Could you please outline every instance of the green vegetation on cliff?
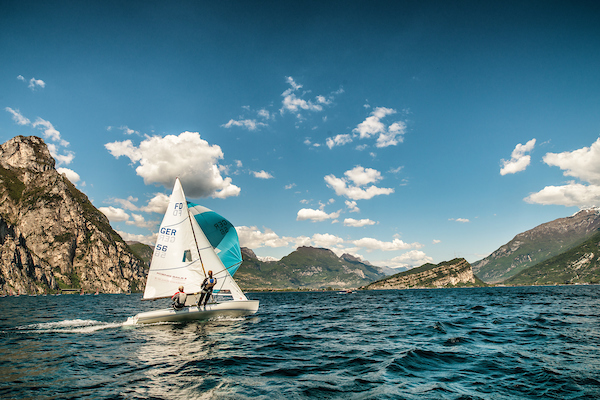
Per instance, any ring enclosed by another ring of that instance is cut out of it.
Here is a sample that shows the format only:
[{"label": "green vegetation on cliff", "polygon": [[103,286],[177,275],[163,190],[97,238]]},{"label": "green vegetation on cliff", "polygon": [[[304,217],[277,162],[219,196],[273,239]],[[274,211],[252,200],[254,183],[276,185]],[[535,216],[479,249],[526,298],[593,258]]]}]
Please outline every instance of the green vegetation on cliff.
[{"label": "green vegetation on cliff", "polygon": [[513,285],[537,285],[560,284],[591,283],[596,283],[600,282],[600,231],[581,244],[563,253],[530,267],[509,279],[503,283]]}]

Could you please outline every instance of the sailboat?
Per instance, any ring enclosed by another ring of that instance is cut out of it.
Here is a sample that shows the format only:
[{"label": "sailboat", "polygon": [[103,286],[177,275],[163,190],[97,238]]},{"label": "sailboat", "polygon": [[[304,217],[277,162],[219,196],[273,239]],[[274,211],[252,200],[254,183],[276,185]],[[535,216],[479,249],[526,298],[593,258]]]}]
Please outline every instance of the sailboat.
[{"label": "sailboat", "polygon": [[[204,207],[187,202],[180,180],[177,177],[168,207],[160,227],[142,300],[152,300],[169,298],[178,291],[178,286],[184,286],[184,291],[188,294],[185,306],[181,309],[168,308],[140,313],[127,319],[126,325],[197,320],[206,319],[217,316],[239,316],[255,314],[258,309],[260,301],[248,299],[232,277],[242,261],[238,237],[232,224],[216,213]],[[213,290],[213,301],[204,307],[197,304],[202,282],[208,275],[209,270],[213,271],[213,275],[218,281]]]}]

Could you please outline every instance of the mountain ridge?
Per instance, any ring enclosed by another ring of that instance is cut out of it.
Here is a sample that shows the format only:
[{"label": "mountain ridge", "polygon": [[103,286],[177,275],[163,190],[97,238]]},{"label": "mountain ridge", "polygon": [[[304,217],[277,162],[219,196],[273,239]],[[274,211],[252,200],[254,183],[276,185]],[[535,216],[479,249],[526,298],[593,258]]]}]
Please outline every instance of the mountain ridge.
[{"label": "mountain ridge", "polygon": [[591,208],[579,211],[571,216],[557,219],[537,226],[529,230],[518,234],[510,241],[483,259],[473,263],[474,273],[484,281],[488,283],[499,283],[536,264],[567,251],[585,241],[600,229],[600,208]]}]

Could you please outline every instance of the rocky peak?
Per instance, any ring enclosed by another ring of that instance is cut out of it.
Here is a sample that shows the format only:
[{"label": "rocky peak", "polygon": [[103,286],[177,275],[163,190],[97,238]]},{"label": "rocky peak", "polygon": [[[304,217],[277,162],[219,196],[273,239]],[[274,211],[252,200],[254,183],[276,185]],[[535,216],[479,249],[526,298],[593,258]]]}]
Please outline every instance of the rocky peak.
[{"label": "rocky peak", "polygon": [[255,253],[250,249],[246,247],[241,247],[240,249],[243,256],[250,259],[257,259],[257,257]]},{"label": "rocky peak", "polygon": [[44,172],[55,168],[55,161],[52,157],[45,143],[41,138],[33,136],[28,137],[18,136],[10,140],[0,146],[0,165],[6,169],[17,169],[34,172]]},{"label": "rocky peak", "polygon": [[80,288],[86,291],[119,292],[142,290],[145,278],[143,262],[131,252],[123,240],[111,227],[107,218],[64,176],[58,173],[54,167],[55,163],[41,138],[17,136],[0,146],[0,293],[41,293],[45,291],[55,291],[61,288]]}]

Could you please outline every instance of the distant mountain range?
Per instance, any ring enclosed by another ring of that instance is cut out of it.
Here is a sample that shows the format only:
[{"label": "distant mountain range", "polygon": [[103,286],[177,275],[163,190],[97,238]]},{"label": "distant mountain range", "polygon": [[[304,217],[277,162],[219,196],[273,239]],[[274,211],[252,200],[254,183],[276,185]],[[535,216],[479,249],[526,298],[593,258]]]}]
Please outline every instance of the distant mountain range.
[{"label": "distant mountain range", "polygon": [[252,289],[266,290],[273,289],[305,289],[354,288],[365,285],[386,275],[381,269],[363,262],[347,253],[339,257],[330,250],[321,248],[307,247],[300,247],[295,251],[278,261],[264,262],[259,260],[251,249],[242,248],[243,262],[236,274],[235,278],[239,285],[247,290]]}]

